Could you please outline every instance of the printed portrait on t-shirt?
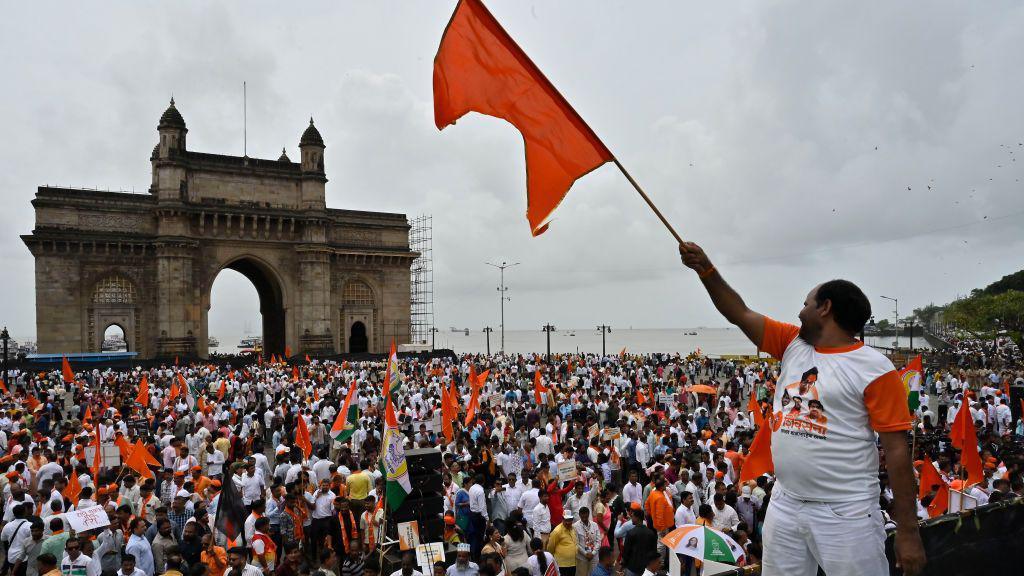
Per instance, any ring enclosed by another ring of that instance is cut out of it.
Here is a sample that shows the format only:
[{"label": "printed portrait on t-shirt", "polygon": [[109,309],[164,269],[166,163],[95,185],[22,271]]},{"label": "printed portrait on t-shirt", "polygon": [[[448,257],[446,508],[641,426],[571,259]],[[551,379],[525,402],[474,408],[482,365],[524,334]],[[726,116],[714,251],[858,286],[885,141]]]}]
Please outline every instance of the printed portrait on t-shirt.
[{"label": "printed portrait on t-shirt", "polygon": [[799,381],[785,385],[781,400],[783,421],[781,427],[787,433],[807,437],[824,438],[827,433],[827,419],[825,407],[820,397],[818,385],[818,378],[819,372],[817,367],[813,367],[803,373]]}]

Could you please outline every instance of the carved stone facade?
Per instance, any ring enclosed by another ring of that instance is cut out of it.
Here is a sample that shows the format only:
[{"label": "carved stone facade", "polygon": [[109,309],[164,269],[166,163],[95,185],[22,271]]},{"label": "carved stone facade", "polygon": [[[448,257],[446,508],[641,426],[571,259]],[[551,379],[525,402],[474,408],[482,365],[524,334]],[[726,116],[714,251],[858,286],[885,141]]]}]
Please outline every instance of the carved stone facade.
[{"label": "carved stone facade", "polygon": [[276,160],[206,154],[186,150],[186,124],[172,102],[158,124],[159,142],[151,154],[152,182],[148,195],[40,187],[33,202],[36,218],[33,233],[21,237],[35,257],[38,347],[42,353],[99,351],[106,328],[115,324],[123,330],[128,348],[143,357],[206,356],[211,286],[222,269],[234,269],[251,280],[259,293],[266,353],[303,353],[386,352],[391,341],[408,342],[410,329],[409,268],[417,254],[409,250],[406,215],[333,209],[325,206],[324,142],[312,121],[300,139],[300,162],[292,163],[284,153]]}]

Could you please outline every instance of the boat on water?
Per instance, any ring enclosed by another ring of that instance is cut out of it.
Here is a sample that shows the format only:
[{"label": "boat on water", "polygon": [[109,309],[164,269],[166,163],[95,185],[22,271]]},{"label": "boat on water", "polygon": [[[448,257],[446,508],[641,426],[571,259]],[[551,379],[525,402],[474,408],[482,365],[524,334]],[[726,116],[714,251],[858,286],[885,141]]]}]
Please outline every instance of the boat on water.
[{"label": "boat on water", "polygon": [[694,331],[690,332],[685,332],[684,335],[693,336],[699,335],[698,334],[698,333]]},{"label": "boat on water", "polygon": [[251,349],[262,348],[262,337],[256,336],[246,336],[241,339],[237,347],[240,349]]},{"label": "boat on water", "polygon": [[208,346],[211,347],[219,347],[219,339],[215,337],[211,336],[209,337],[208,338]]}]

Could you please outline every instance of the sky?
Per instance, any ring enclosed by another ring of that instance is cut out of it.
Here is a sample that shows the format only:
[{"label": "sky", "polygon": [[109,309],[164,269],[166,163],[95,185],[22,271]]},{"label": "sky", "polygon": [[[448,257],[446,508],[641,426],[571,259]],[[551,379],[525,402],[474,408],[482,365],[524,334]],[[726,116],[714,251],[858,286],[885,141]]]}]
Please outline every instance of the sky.
[{"label": "sky", "polygon": [[[1024,4],[1016,1],[899,3],[485,0],[489,8],[637,180],[685,239],[699,243],[752,309],[793,322],[804,298],[815,284],[841,276],[861,285],[879,317],[892,317],[892,304],[880,295],[899,298],[901,313],[932,302],[944,303],[1023,267],[1024,167]],[[455,0],[395,0],[376,2],[25,2],[9,4],[0,23],[0,51],[6,55],[0,112],[5,138],[0,139],[0,257],[5,275],[0,319],[18,340],[35,337],[34,260],[18,236],[32,231],[34,189],[44,184],[146,192],[157,121],[172,95],[188,125],[190,150],[242,155],[242,82],[248,86],[248,152],[252,157],[277,158],[283,146],[292,159],[311,115],[325,140],[328,207],[433,215],[435,324],[476,329],[499,324],[498,273],[485,262],[520,262],[507,272],[506,328],[539,330],[541,326],[659,328],[724,325],[693,273],[680,265],[676,243],[615,167],[608,164],[577,182],[555,214],[548,232],[533,239],[527,223],[522,137],[505,121],[472,114],[440,133],[433,124],[431,62]],[[243,277],[228,270],[214,283],[210,333],[237,335],[259,324],[256,291]]]}]

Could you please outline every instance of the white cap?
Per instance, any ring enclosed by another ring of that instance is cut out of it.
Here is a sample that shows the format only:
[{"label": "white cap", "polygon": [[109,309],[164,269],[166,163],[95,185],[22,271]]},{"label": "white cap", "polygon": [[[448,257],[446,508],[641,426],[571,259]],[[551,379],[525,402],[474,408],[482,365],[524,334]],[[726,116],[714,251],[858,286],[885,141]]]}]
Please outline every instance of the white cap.
[{"label": "white cap", "polygon": [[176,493],[175,497],[181,497],[186,498],[186,499],[190,497],[190,493],[187,491],[183,489],[181,489]]},{"label": "white cap", "polygon": [[574,518],[573,514],[571,510],[565,510],[563,514],[563,518],[566,519],[572,520]]},{"label": "white cap", "polygon": [[742,496],[746,497],[751,495],[751,488],[748,486],[743,486],[741,489],[741,496]]}]

